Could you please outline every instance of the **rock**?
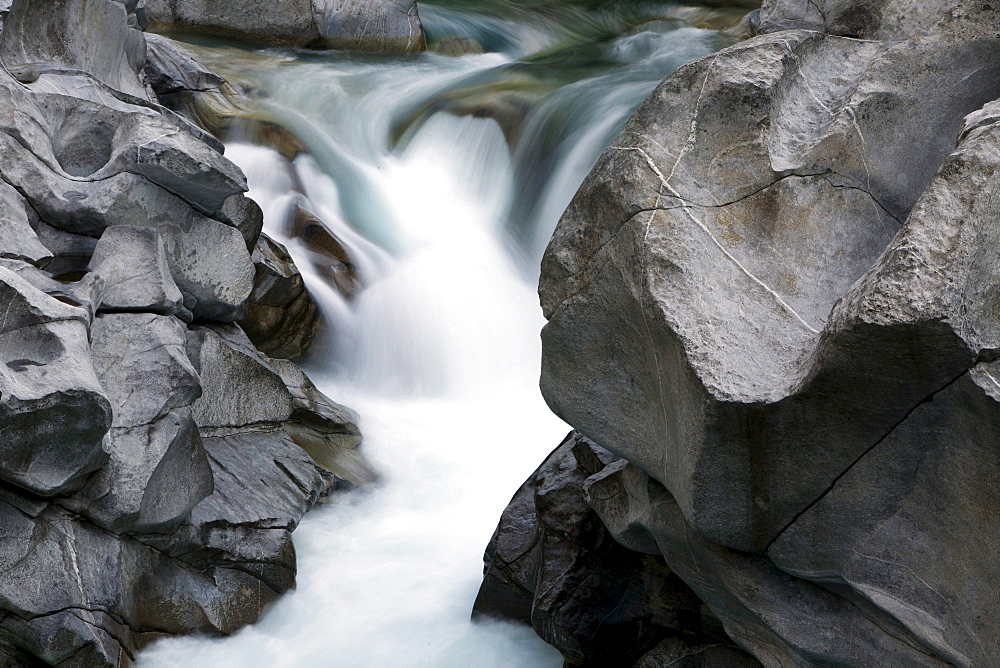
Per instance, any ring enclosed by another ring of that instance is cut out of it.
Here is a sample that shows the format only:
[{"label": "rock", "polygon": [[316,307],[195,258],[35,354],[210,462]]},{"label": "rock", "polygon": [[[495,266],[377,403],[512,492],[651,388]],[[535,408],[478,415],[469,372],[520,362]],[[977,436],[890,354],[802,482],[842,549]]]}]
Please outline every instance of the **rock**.
[{"label": "rock", "polygon": [[102,236],[89,263],[90,270],[103,277],[106,284],[100,308],[107,311],[141,311],[171,315],[178,311],[184,298],[171,276],[162,239],[157,229],[131,226],[115,226],[107,229]]},{"label": "rock", "polygon": [[7,183],[0,181],[0,239],[3,239],[3,247],[0,251],[0,257],[22,260],[41,266],[49,262],[54,255],[41,242],[32,227],[32,223],[37,217],[20,194]]},{"label": "rock", "polygon": [[213,330],[199,326],[188,333],[188,354],[200,376],[203,389],[202,397],[193,405],[195,419],[201,428],[241,428],[259,424],[280,424],[292,415],[292,398],[283,381],[262,358],[239,328],[235,327]]},{"label": "rock", "polygon": [[364,285],[354,260],[347,247],[334,233],[329,230],[320,218],[305,209],[297,208],[286,230],[288,237],[298,239],[308,251],[308,256],[317,272],[329,283],[333,284],[346,300],[351,300],[360,292]]},{"label": "rock", "polygon": [[704,539],[685,520],[680,507],[663,487],[632,464],[593,475],[586,483],[586,495],[613,536],[626,535],[640,525],[655,541],[669,566],[720,619],[729,635],[766,665],[865,665],[875,656],[883,666],[942,666],[946,664],[915,646],[914,640],[879,618],[872,619],[846,599],[816,584],[783,573],[765,557],[732,550]]},{"label": "rock", "polygon": [[89,356],[88,315],[84,309],[71,306],[48,296],[8,269],[0,268],[0,303],[5,304],[5,316],[0,332],[0,441],[2,448],[0,479],[32,493],[45,496],[67,492],[80,486],[83,478],[103,464],[106,456],[102,446],[112,421],[112,409],[97,378]]},{"label": "rock", "polygon": [[357,423],[358,417],[349,409],[336,403],[318,390],[304,373],[292,361],[272,359],[269,364],[281,377],[291,394],[293,411],[291,417],[283,423],[284,429],[299,446],[308,453],[317,466],[329,475],[325,476],[328,489],[365,486],[375,482],[377,476],[357,450],[363,441]]},{"label": "rock", "polygon": [[[148,56],[144,74],[146,83],[154,92],[158,102],[188,119],[216,137],[226,137],[234,126],[241,140],[274,148],[289,160],[306,150],[304,144],[288,129],[275,119],[268,117],[248,103],[245,92],[239,87],[233,85],[198,62],[185,45],[162,35],[146,35]],[[251,249],[256,240],[255,236],[247,241]],[[251,202],[244,198],[233,198],[238,202]]]},{"label": "rock", "polygon": [[213,491],[213,476],[189,407],[203,393],[199,377],[186,354],[186,327],[177,319],[161,315],[121,313],[100,315],[92,329],[94,360],[102,385],[106,388],[115,410],[109,445],[110,460],[89,482],[77,499],[85,504],[76,509],[100,525],[117,533],[124,531],[164,531],[174,529],[189,516],[192,509]]},{"label": "rock", "polygon": [[[118,0],[48,0],[43,4],[21,0],[12,2],[10,12],[4,20],[0,49],[6,69],[24,83],[34,82],[43,72],[82,72],[119,91],[141,98],[147,95],[138,74],[145,61],[145,41],[137,23],[130,26],[129,18],[136,20],[135,3]],[[77,29],[66,30],[67,25]]]},{"label": "rock", "polygon": [[255,277],[250,254],[263,225],[260,208],[244,196],[245,178],[221,153],[222,145],[203,130],[152,99],[138,77],[145,61],[141,0],[57,0],[0,2],[0,14],[10,6],[0,41],[0,56],[17,79],[0,67],[0,297],[5,313],[0,335],[0,665],[130,666],[144,645],[167,634],[232,633],[257,619],[265,606],[294,585],[295,559],[290,533],[324,490],[324,474],[284,428],[305,432],[348,472],[347,462],[363,463],[355,449],[360,437],[351,415],[318,393],[299,372],[283,370],[295,383],[295,396],[238,327],[223,324],[241,317]]},{"label": "rock", "polygon": [[674,668],[756,668],[761,666],[760,662],[736,647],[725,643],[716,643],[692,642],[688,638],[674,636],[663,640],[655,647],[644,655],[634,664],[634,668],[660,668],[667,666]]},{"label": "rock", "polygon": [[46,271],[57,277],[66,276],[76,276],[87,272],[91,258],[97,246],[98,240],[92,237],[68,233],[39,221],[34,225],[38,239],[49,252],[52,258],[45,266]]},{"label": "rock", "polygon": [[700,602],[659,558],[627,550],[614,541],[583,498],[583,480],[616,459],[611,454],[572,432],[520,489],[505,512],[485,556],[485,577],[474,607],[474,614],[531,623],[538,634],[563,653],[569,666],[631,665],[663,639],[681,636],[731,646],[714,616],[703,612]]},{"label": "rock", "polygon": [[318,311],[316,305],[307,289],[299,271],[283,246],[262,234],[258,240],[252,256],[255,269],[254,289],[247,301],[247,314],[238,322],[256,347],[268,356],[276,358],[295,359],[302,355],[308,347],[319,325]]},{"label": "rock", "polygon": [[184,298],[184,306],[191,311],[196,319],[219,322],[230,322],[242,317],[245,304],[253,290],[254,272],[252,261],[239,230],[208,218],[200,218],[188,229],[170,224],[163,224],[156,226],[163,239],[171,273]]},{"label": "rock", "polygon": [[[543,333],[543,392],[551,407],[584,435],[620,457],[581,482],[587,503],[616,542],[638,555],[658,555],[721,622],[727,635],[765,665],[988,665],[998,653],[994,592],[1000,580],[992,510],[1000,499],[994,432],[1000,418],[1000,321],[997,317],[997,175],[1000,171],[1000,57],[997,8],[972,2],[908,5],[905,0],[800,2],[765,2],[758,36],[677,70],[649,98],[598,162],[560,222],[543,260],[540,294],[548,323]],[[665,638],[637,665],[708,664],[707,643]],[[569,536],[588,525],[584,515],[565,516],[553,526]],[[538,577],[536,590],[560,589],[559,573]],[[599,581],[629,576],[593,568],[589,573]],[[521,500],[508,511],[529,517]]]},{"label": "rock", "polygon": [[992,510],[1000,496],[995,484],[1000,468],[993,445],[1000,416],[996,358],[1000,336],[995,310],[997,271],[993,250],[997,243],[996,173],[1000,173],[1000,120],[995,102],[968,117],[957,149],[945,162],[912,211],[907,224],[872,271],[844,298],[844,312],[881,315],[903,312],[910,320],[946,322],[962,335],[965,346],[982,349],[983,361],[951,378],[914,405],[911,411],[858,459],[772,543],[768,553],[780,568],[795,575],[835,586],[860,607],[889,615],[930,652],[955,665],[987,664],[998,651],[993,615],[982,614],[996,605],[990,592],[1000,580]]},{"label": "rock", "polygon": [[280,3],[262,2],[251,3],[213,0],[147,0],[147,9],[151,28],[156,31],[185,30],[221,36],[290,45],[394,53],[421,51],[426,47],[415,0],[286,0]]},{"label": "rock", "polygon": [[[1000,93],[997,35],[980,23],[978,9],[938,34],[901,41],[861,41],[800,30],[762,35],[676,70],[647,100],[591,173],[558,226],[544,259],[540,293],[548,322],[544,334],[542,391],[555,411],[585,434],[639,465],[669,490],[696,531],[722,545],[758,553],[921,400],[969,368],[992,344],[986,331],[976,335],[940,318],[940,309],[887,308],[878,296],[856,309],[838,300],[874,265],[951,149],[963,117]],[[928,270],[913,274],[913,290],[925,278],[939,285]],[[963,308],[955,300],[945,311],[957,314]],[[948,96],[927,95],[927,91],[946,89]]]}]

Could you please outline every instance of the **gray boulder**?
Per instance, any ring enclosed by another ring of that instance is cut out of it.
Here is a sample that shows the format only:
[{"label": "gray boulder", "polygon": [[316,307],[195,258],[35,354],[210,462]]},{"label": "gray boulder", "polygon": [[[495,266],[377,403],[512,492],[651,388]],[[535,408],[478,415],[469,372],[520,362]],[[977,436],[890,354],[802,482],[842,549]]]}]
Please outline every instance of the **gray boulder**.
[{"label": "gray boulder", "polygon": [[[938,34],[901,41],[859,41],[800,30],[762,35],[679,69],[652,94],[588,177],[557,228],[544,259],[540,293],[549,324],[545,327],[542,390],[554,410],[584,433],[641,466],[670,491],[696,530],[713,541],[738,549],[760,552],[849,466],[923,399],[968,369],[992,344],[987,330],[972,331],[938,316],[963,309],[957,298],[922,314],[875,298],[855,309],[861,294],[839,301],[878,259],[953,146],[964,116],[1000,93],[1000,43],[996,34],[971,16]],[[913,267],[910,286],[940,284],[931,270]]]},{"label": "gray boulder", "polygon": [[37,218],[23,197],[7,183],[0,181],[0,237],[4,240],[3,247],[0,251],[0,257],[22,260],[38,265],[43,265],[50,261],[53,255],[38,238],[32,227],[32,222]]},{"label": "gray boulder", "polygon": [[368,485],[376,481],[377,475],[361,455],[358,449],[362,441],[361,433],[357,425],[358,417],[353,411],[335,402],[317,389],[306,375],[292,362],[280,359],[272,359],[269,364],[281,377],[292,397],[292,415],[283,424],[285,430],[299,447],[306,451],[324,475],[327,490]]},{"label": "gray boulder", "polygon": [[106,389],[116,413],[109,438],[110,461],[90,480],[78,499],[84,505],[80,510],[98,524],[118,533],[125,531],[162,531],[174,528],[187,518],[193,508],[213,491],[213,476],[189,407],[202,393],[200,379],[186,353],[186,327],[176,318],[146,313],[101,314],[91,329],[93,358],[102,384]]},{"label": "gray boulder", "polygon": [[31,83],[43,73],[50,71],[62,72],[69,71],[81,72],[119,91],[141,98],[147,95],[139,75],[145,60],[145,42],[135,12],[137,2],[120,0],[47,0],[43,2],[22,1],[12,3],[0,36],[0,51],[6,68],[22,82]]},{"label": "gray boulder", "polygon": [[221,36],[291,45],[395,53],[421,51],[426,47],[415,0],[288,0],[278,3],[261,1],[241,2],[230,0],[147,0],[147,9],[151,28],[158,31],[181,30],[196,31]]},{"label": "gray boulder", "polygon": [[[985,2],[781,2],[764,3],[758,36],[679,69],[659,86],[599,161],[559,223],[544,259],[540,290],[544,312],[542,390],[551,407],[587,437],[621,457],[579,483],[588,505],[617,543],[637,554],[656,554],[719,619],[729,637],[766,665],[992,665],[998,652],[995,591],[1000,582],[993,515],[1000,497],[994,432],[1000,418],[1000,320],[997,315],[1000,143],[1000,10]],[[710,666],[708,653],[665,639],[637,662]],[[557,529],[569,535],[588,525],[584,514],[563,517]],[[538,590],[560,589],[564,578],[556,572],[537,581]],[[509,513],[529,516],[516,498]],[[626,576],[591,570],[597,580]]]}]

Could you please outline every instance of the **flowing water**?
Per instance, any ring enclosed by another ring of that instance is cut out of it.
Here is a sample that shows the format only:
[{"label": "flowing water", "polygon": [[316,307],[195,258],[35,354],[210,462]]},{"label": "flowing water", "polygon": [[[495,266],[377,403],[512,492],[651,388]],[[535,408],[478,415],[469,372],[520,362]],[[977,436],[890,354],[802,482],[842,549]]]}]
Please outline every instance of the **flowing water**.
[{"label": "flowing water", "polygon": [[[546,409],[537,388],[542,319],[535,292],[539,258],[560,214],[604,147],[659,80],[680,65],[731,42],[716,31],[689,27],[677,6],[656,4],[628,10],[567,0],[444,2],[420,5],[433,53],[399,57],[200,45],[199,56],[225,76],[253,87],[258,112],[290,129],[308,150],[289,162],[273,149],[230,140],[226,154],[247,172],[252,196],[265,210],[265,231],[289,248],[329,324],[305,367],[323,391],[360,412],[365,454],[382,476],[371,490],[335,494],[332,503],[310,512],[294,535],[299,562],[298,589],[276,602],[259,623],[225,639],[185,638],[162,641],[142,654],[142,666],[560,666],[561,657],[526,628],[497,622],[471,624],[469,617],[482,574],[482,552],[509,497],[569,429]],[[298,207],[314,214],[345,243],[364,290],[349,300],[316,269],[312,250],[289,233],[288,222]]]}]

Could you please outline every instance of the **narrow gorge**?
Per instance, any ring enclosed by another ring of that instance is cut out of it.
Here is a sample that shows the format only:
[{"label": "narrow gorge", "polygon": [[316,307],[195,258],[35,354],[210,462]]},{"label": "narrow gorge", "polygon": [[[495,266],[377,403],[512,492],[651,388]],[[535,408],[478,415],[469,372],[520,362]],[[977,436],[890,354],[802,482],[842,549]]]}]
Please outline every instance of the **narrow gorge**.
[{"label": "narrow gorge", "polygon": [[639,666],[986,666],[1000,665],[1000,368],[999,278],[993,243],[1000,242],[1000,9],[982,0],[741,0],[684,4],[614,0],[172,0],[0,0],[0,436],[0,666]]}]

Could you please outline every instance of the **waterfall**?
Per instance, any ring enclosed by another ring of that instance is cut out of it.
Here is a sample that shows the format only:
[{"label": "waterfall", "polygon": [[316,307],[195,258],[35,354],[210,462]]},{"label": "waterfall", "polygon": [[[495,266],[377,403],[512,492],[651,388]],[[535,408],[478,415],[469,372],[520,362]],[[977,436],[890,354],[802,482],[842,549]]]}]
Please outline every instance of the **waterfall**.
[{"label": "waterfall", "polygon": [[[511,494],[569,429],[546,408],[537,387],[542,319],[534,286],[539,258],[561,212],[599,155],[658,81],[678,66],[726,44],[720,34],[663,21],[634,24],[634,17],[609,11],[568,27],[563,16],[544,22],[501,11],[509,2],[421,5],[431,45],[456,37],[474,54],[395,57],[273,49],[250,51],[219,44],[201,48],[200,57],[226,77],[253,82],[261,112],[290,129],[308,150],[289,161],[273,149],[230,140],[226,154],[246,171],[254,198],[265,211],[265,231],[292,253],[328,324],[305,368],[325,393],[360,412],[364,453],[383,476],[374,489],[335,494],[332,503],[312,511],[294,534],[299,563],[298,588],[267,610],[259,623],[225,639],[183,638],[160,641],[139,657],[142,666],[561,666],[562,658],[526,628],[498,622],[472,624],[468,618],[482,575],[482,553]],[[346,246],[364,290],[348,299],[317,271],[308,246],[288,231],[296,210],[311,212]],[[573,2],[564,2],[570,17],[586,16]]]}]

